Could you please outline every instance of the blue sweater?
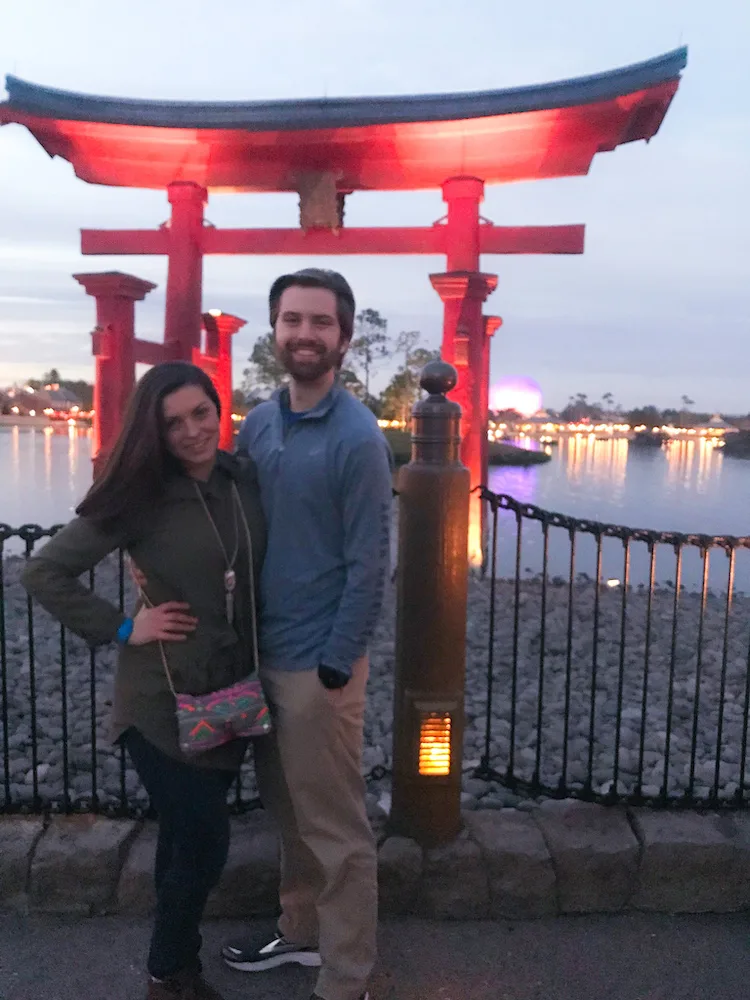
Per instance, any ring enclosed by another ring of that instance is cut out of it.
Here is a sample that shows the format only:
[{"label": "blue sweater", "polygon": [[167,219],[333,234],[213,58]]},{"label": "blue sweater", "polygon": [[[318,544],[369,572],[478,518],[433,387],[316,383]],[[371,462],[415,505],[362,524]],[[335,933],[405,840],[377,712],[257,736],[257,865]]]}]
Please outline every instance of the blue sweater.
[{"label": "blue sweater", "polygon": [[262,503],[268,526],[268,542],[261,578],[259,639],[261,662],[265,668],[288,670],[315,670],[321,663],[349,674],[355,661],[364,654],[380,613],[389,566],[392,482],[390,449],[372,413],[338,384],[315,408],[291,422],[284,419],[283,409],[288,409],[288,390],[283,390],[250,412],[240,429],[236,450],[249,453],[258,466]]}]

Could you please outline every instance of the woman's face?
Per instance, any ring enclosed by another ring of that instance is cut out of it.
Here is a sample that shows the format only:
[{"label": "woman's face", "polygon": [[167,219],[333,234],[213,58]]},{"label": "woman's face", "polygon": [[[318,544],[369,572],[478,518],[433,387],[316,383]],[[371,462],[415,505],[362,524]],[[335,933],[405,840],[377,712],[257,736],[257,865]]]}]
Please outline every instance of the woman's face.
[{"label": "woman's face", "polygon": [[200,386],[186,385],[164,397],[162,404],[166,446],[170,453],[181,462],[187,472],[200,472],[211,467],[215,459],[219,441],[220,421],[216,406]]}]

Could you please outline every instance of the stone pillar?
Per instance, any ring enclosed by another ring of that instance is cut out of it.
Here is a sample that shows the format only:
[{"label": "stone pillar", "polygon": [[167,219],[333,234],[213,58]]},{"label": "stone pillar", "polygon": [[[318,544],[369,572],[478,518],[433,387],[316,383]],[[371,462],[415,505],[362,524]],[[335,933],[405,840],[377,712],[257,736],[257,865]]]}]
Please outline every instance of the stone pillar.
[{"label": "stone pillar", "polygon": [[460,806],[463,738],[468,565],[466,557],[469,501],[469,474],[460,461],[460,407],[445,396],[456,384],[456,370],[440,360],[426,365],[420,383],[430,396],[416,404],[413,412],[412,459],[399,473],[399,525],[393,763],[392,832],[412,838],[427,847],[453,840],[461,828]]},{"label": "stone pillar", "polygon": [[192,182],[173,182],[168,189],[168,197],[172,208],[169,226],[169,248],[164,340],[169,357],[190,361],[196,348],[200,348],[201,331],[203,234],[204,210],[208,195],[204,188]]},{"label": "stone pillar", "polygon": [[232,418],[232,400],[233,390],[232,367],[232,336],[247,323],[243,318],[217,310],[212,310],[203,315],[203,323],[206,334],[206,356],[215,360],[212,377],[220,399],[221,413],[220,449],[232,451],[234,433]]},{"label": "stone pillar", "polygon": [[[487,433],[487,409],[482,407],[482,400],[487,396],[488,388],[484,386],[486,361],[485,352],[485,328],[482,305],[497,284],[497,276],[478,272],[456,271],[429,276],[444,305],[443,360],[455,367],[458,374],[458,384],[452,396],[461,406],[462,413],[461,430],[462,446],[461,455],[463,463],[469,470],[472,488],[482,483],[483,475],[482,455],[487,449],[482,443]],[[483,563],[482,508],[481,501],[478,496],[472,499],[469,535],[469,560],[475,567]]]},{"label": "stone pillar", "polygon": [[131,275],[118,272],[78,274],[73,276],[96,301],[96,327],[92,340],[92,350],[96,360],[94,396],[94,437],[93,458],[95,475],[100,471],[110,452],[120,430],[122,419],[135,383],[135,302],[143,300],[157,285]]}]

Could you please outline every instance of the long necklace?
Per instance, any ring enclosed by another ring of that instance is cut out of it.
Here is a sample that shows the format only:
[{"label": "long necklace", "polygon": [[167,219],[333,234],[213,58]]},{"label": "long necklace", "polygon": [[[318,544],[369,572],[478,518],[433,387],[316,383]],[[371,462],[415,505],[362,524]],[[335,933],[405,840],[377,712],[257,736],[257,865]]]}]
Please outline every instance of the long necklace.
[{"label": "long necklace", "polygon": [[236,574],[234,568],[239,548],[239,535],[237,511],[238,498],[235,489],[232,490],[232,501],[234,532],[234,550],[230,560],[225,546],[214,520],[198,485],[194,482],[195,489],[205,512],[212,527],[225,561],[226,568],[223,579],[224,583],[226,616],[228,623],[232,624],[234,620],[234,595],[236,587]]}]

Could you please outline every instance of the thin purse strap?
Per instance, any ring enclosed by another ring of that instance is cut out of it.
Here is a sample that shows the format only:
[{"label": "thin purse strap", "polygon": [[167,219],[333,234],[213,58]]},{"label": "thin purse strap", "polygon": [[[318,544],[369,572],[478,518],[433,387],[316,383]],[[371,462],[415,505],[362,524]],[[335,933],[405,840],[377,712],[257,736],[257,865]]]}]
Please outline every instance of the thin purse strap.
[{"label": "thin purse strap", "polygon": [[[169,669],[163,642],[158,639],[158,644],[161,658],[168,685],[173,697],[177,698],[177,694],[173,682],[170,670]],[[139,595],[144,604],[149,608],[155,607],[142,588],[139,588]]]},{"label": "thin purse strap", "polygon": [[233,481],[231,486],[234,499],[240,514],[248,548],[249,584],[252,619],[252,647],[254,674],[259,674],[259,654],[257,636],[258,629],[257,624],[256,598],[255,591],[254,566],[253,548],[251,535],[245,514],[235,482]]}]

